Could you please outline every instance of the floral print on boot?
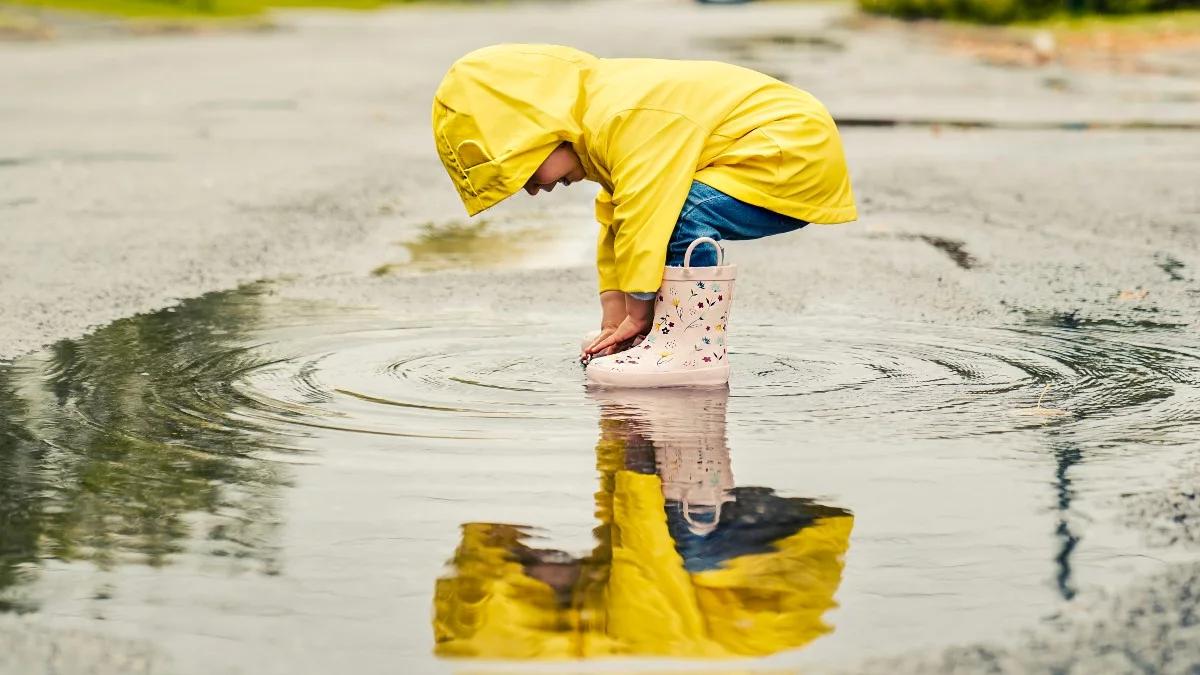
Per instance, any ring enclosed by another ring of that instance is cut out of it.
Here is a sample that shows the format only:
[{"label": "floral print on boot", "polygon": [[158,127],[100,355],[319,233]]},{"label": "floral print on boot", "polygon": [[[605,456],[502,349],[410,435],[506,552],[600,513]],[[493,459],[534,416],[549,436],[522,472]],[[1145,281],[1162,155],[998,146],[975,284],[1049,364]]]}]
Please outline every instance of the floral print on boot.
[{"label": "floral print on boot", "polygon": [[[683,267],[667,267],[655,303],[652,328],[642,343],[626,351],[590,360],[585,371],[590,384],[625,387],[717,386],[728,383],[729,369],[727,346],[727,331],[736,267],[723,265],[724,252],[715,240],[700,238],[691,243],[686,254]],[[710,243],[719,249],[718,267],[690,267],[691,251],[700,243]]]}]

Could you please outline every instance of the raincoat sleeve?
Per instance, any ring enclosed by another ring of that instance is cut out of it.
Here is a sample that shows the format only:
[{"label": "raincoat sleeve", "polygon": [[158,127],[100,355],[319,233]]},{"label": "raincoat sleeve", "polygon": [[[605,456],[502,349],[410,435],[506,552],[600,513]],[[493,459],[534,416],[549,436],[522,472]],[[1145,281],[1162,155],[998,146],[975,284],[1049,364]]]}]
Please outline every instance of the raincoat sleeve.
[{"label": "raincoat sleeve", "polygon": [[600,225],[597,247],[597,266],[599,282],[599,292],[618,290],[620,286],[617,272],[614,249],[615,236],[612,228],[613,216],[612,196],[606,191],[602,189],[596,198],[595,207],[596,218]]},{"label": "raincoat sleeve", "polygon": [[612,175],[612,208],[613,253],[618,289],[627,292],[656,292],[661,284],[668,244],[695,175],[700,155],[708,135],[699,125],[681,114],[660,110],[640,109],[619,112],[605,126],[603,154]]}]

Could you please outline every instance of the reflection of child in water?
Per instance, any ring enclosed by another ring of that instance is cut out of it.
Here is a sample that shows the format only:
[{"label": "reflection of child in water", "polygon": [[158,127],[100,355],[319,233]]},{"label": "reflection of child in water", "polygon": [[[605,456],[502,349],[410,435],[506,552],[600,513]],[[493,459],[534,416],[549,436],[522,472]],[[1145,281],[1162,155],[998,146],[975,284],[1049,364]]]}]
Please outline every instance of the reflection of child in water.
[{"label": "reflection of child in water", "polygon": [[561,551],[530,547],[531,532],[515,526],[479,523],[465,524],[462,543],[452,561],[452,574],[438,581],[435,601],[437,653],[448,656],[523,658],[630,654],[706,656],[763,655],[802,645],[828,631],[820,616],[833,605],[852,522],[849,512],[800,499],[780,497],[768,488],[733,487],[724,428],[725,391],[660,391],[652,398],[605,402],[597,453],[602,488],[595,494],[600,525],[594,530],[599,543],[588,556],[577,558]]}]

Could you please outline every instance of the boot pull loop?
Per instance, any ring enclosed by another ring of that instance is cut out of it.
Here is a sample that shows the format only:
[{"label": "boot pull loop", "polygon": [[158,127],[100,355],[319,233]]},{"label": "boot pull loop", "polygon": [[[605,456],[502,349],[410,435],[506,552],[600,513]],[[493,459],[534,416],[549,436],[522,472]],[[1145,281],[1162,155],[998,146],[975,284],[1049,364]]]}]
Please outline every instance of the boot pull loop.
[{"label": "boot pull loop", "polygon": [[688,247],[685,252],[683,264],[683,268],[690,268],[690,259],[694,249],[699,245],[703,243],[708,243],[713,245],[717,251],[717,266],[723,266],[724,262],[724,249],[718,241],[709,237],[701,237],[694,240]]},{"label": "boot pull loop", "polygon": [[716,530],[719,525],[722,503],[719,499],[714,507],[713,518],[711,522],[702,522],[694,519],[686,495],[681,498],[681,514],[683,518],[688,526],[690,531],[699,536],[706,536]]}]

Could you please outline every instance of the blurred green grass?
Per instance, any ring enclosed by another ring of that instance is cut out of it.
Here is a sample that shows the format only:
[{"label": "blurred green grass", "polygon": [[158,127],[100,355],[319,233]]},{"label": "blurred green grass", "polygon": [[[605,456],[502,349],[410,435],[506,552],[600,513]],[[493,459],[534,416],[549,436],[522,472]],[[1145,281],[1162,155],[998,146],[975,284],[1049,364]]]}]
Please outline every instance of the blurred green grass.
[{"label": "blurred green grass", "polygon": [[[946,19],[995,24],[1004,24],[1018,22],[1050,22],[1060,26],[1075,23],[1078,29],[1086,29],[1088,18],[1093,16],[1091,27],[1096,27],[1099,20],[1108,23],[1120,23],[1125,20],[1135,20],[1148,13],[1190,14],[1200,9],[1200,0],[859,0],[859,5],[864,11],[907,19]],[[1113,19],[1096,19],[1097,16],[1115,17]]]},{"label": "blurred green grass", "polygon": [[1168,11],[1113,14],[1073,14],[1061,13],[1033,20],[1016,22],[1018,25],[1067,32],[1090,32],[1098,30],[1128,31],[1132,32],[1148,30],[1174,30],[1194,32],[1200,31],[1200,9],[1180,9]]},{"label": "blurred green grass", "polygon": [[275,8],[328,8],[354,10],[372,10],[393,2],[386,0],[5,0],[10,5],[56,10],[83,12],[129,18],[160,19],[192,19],[253,17]]}]

